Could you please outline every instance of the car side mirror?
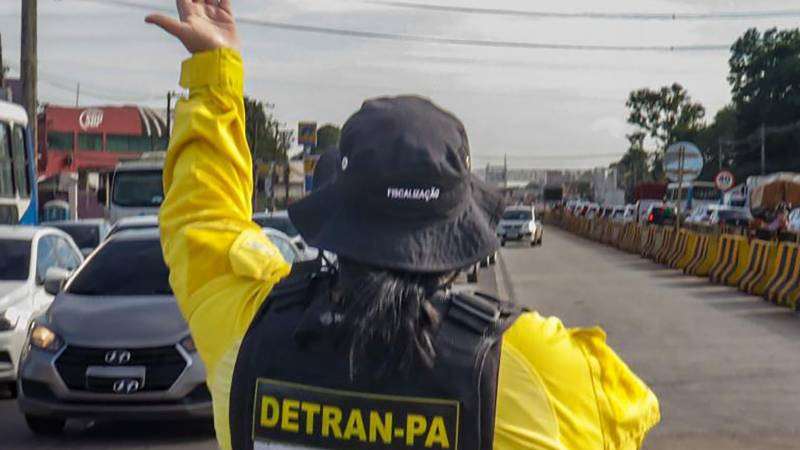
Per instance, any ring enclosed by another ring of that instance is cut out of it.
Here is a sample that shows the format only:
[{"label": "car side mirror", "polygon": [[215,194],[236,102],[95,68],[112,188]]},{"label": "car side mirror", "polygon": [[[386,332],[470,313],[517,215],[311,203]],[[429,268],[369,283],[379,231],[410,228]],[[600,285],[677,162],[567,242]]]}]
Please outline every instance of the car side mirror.
[{"label": "car side mirror", "polygon": [[44,279],[44,288],[47,293],[51,295],[56,295],[60,293],[66,281],[70,277],[70,272],[61,268],[56,267],[52,267],[47,270]]}]

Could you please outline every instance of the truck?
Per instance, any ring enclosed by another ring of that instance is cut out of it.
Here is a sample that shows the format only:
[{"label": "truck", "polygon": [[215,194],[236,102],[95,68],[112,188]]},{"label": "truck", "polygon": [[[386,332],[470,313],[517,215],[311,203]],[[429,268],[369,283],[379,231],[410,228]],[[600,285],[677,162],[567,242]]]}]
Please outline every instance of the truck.
[{"label": "truck", "polygon": [[562,202],[564,197],[564,191],[563,186],[552,185],[544,187],[543,192],[543,201],[547,207],[551,207]]},{"label": "truck", "polygon": [[163,181],[164,153],[159,151],[152,154],[148,154],[137,160],[121,162],[110,175],[107,185],[109,189],[99,189],[98,194],[98,200],[103,204],[107,205],[107,217],[112,224],[125,217],[149,215],[157,215],[164,198]]},{"label": "truck", "polygon": [[657,182],[643,182],[637,184],[634,189],[633,199],[636,206],[636,221],[640,223],[647,223],[647,214],[650,206],[663,203],[667,194],[667,183]]}]

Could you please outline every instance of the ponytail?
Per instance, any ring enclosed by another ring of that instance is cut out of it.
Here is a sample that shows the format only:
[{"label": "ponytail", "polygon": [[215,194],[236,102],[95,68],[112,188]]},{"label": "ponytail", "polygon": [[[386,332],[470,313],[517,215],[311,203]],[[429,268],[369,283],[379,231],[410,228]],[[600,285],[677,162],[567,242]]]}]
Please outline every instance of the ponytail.
[{"label": "ponytail", "polygon": [[443,274],[426,274],[392,271],[364,266],[348,260],[340,260],[340,277],[338,289],[345,312],[339,330],[340,343],[347,352],[351,377],[357,372],[357,360],[368,355],[385,355],[385,361],[381,368],[379,375],[389,370],[399,370],[408,372],[419,365],[432,367],[437,356],[433,343],[434,334],[440,320],[438,311],[432,302],[433,294],[450,283],[443,283],[446,279]]}]

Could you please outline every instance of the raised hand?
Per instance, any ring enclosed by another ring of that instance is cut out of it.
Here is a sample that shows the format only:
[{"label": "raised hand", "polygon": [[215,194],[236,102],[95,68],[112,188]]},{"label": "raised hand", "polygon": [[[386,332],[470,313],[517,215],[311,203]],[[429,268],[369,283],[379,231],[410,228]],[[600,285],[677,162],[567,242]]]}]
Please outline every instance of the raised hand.
[{"label": "raised hand", "polygon": [[220,48],[230,48],[238,51],[239,45],[238,35],[232,9],[231,0],[176,0],[180,20],[159,14],[152,14],[147,16],[145,21],[158,26],[179,39],[191,54]]}]

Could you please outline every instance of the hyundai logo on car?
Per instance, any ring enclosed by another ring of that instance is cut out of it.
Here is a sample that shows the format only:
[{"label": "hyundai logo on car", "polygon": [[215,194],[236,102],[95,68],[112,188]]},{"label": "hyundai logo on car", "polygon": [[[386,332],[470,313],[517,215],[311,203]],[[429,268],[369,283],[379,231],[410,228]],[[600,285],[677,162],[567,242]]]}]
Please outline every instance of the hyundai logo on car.
[{"label": "hyundai logo on car", "polygon": [[131,394],[139,391],[140,387],[140,381],[133,379],[121,379],[115,381],[112,386],[115,393],[122,394]]},{"label": "hyundai logo on car", "polygon": [[131,352],[124,350],[114,350],[106,353],[104,359],[107,364],[112,365],[124,365],[131,361]]}]

